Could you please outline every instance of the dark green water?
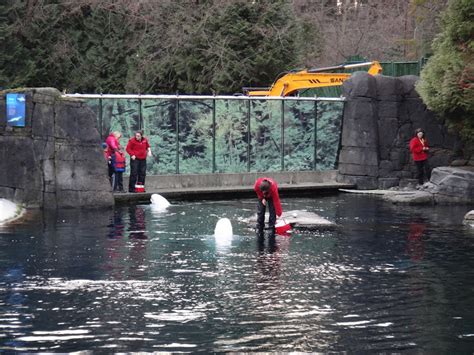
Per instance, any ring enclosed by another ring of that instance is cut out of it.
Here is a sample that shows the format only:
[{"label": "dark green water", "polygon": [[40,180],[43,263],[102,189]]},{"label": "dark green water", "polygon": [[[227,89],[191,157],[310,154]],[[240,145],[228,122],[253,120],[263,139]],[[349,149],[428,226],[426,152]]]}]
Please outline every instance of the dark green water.
[{"label": "dark green water", "polygon": [[[0,228],[0,350],[56,352],[91,350],[95,352],[158,351],[203,353],[232,351],[239,352],[263,351],[342,352],[473,353],[474,342],[474,233],[461,225],[462,218],[470,207],[395,207],[375,198],[341,194],[337,196],[311,199],[284,199],[283,210],[302,209],[316,212],[339,224],[339,228],[332,231],[295,233],[290,237],[277,237],[274,242],[258,243],[254,234],[242,220],[254,213],[255,201],[249,200],[174,204],[164,213],[154,212],[149,204],[101,211],[69,210],[57,213],[31,214],[23,222]],[[231,218],[235,234],[230,245],[217,245],[213,233],[215,224],[220,217]]]}]

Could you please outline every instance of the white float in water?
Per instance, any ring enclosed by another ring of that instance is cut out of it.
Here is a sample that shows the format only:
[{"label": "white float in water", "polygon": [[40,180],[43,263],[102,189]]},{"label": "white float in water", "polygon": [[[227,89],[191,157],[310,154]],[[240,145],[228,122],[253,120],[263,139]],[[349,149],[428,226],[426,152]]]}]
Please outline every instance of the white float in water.
[{"label": "white float in water", "polygon": [[220,246],[230,246],[233,235],[233,231],[231,221],[227,218],[223,218],[219,219],[215,227],[214,236],[215,236],[216,244]]},{"label": "white float in water", "polygon": [[151,198],[150,199],[152,208],[155,210],[162,211],[166,210],[170,205],[169,201],[165,198],[162,196],[158,194],[152,194]]}]

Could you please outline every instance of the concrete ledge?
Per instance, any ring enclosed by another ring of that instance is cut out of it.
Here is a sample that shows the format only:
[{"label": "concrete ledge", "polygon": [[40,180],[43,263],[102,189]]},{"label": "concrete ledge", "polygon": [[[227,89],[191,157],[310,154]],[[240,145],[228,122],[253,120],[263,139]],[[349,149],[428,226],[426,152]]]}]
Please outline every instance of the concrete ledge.
[{"label": "concrete ledge", "polygon": [[[154,175],[146,177],[146,187],[148,190],[169,189],[196,188],[233,187],[248,186],[252,186],[257,179],[262,176],[269,177],[277,181],[279,186],[284,184],[295,185],[306,183],[329,183],[336,182],[337,170],[321,171],[269,172],[231,173],[199,174]],[[124,177],[124,186],[128,186],[128,178]]]},{"label": "concrete ledge", "polygon": [[[114,199],[117,204],[122,204],[132,202],[150,202],[150,198],[153,193],[157,193],[171,200],[214,200],[233,199],[255,197],[255,193],[252,185],[242,186],[206,187],[167,189],[163,188],[157,189],[147,189],[147,193],[120,193],[114,194]],[[338,189],[353,188],[355,185],[333,182],[327,183],[312,183],[290,184],[283,184],[279,185],[279,193],[281,197],[296,196],[317,196],[338,193]]]}]

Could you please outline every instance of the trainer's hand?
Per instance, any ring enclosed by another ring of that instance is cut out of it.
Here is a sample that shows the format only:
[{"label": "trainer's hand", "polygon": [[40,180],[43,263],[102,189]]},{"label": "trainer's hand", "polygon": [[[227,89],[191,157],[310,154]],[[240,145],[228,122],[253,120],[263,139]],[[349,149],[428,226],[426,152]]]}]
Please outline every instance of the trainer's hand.
[{"label": "trainer's hand", "polygon": [[266,200],[264,199],[262,199],[262,203],[265,207],[266,205]]},{"label": "trainer's hand", "polygon": [[135,154],[134,156],[133,154],[131,157],[132,160],[135,160],[136,158]]}]

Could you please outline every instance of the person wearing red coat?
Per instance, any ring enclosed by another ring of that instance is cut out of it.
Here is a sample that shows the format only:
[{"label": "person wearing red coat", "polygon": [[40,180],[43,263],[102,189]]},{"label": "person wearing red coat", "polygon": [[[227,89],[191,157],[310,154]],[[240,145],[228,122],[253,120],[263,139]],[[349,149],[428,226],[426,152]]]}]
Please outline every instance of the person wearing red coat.
[{"label": "person wearing red coat", "polygon": [[128,142],[126,149],[127,152],[130,156],[130,169],[129,188],[129,192],[135,192],[135,186],[138,182],[145,186],[146,168],[146,157],[152,155],[150,146],[147,138],[143,137],[143,133],[141,131],[137,131],[134,136]]},{"label": "person wearing red coat", "polygon": [[415,132],[415,136],[410,141],[409,147],[412,154],[413,159],[417,168],[417,178],[420,185],[424,183],[425,176],[429,180],[430,172],[428,161],[428,154],[429,148],[427,138],[426,140],[424,132],[421,128],[417,128]]},{"label": "person wearing red coat", "polygon": [[268,206],[269,212],[269,220],[268,224],[272,235],[274,235],[275,231],[276,216],[280,217],[282,214],[282,209],[278,191],[278,187],[277,182],[270,178],[266,177],[262,177],[257,179],[255,183],[254,188],[258,198],[257,211],[257,223],[256,227],[258,236],[263,236],[263,232],[265,223],[265,218],[266,206]]},{"label": "person wearing red coat", "polygon": [[114,192],[124,192],[123,187],[123,170],[116,170],[116,154],[122,154],[123,156],[122,148],[119,141],[122,136],[120,132],[116,131],[111,133],[110,133],[105,142],[107,149],[105,150],[105,154],[107,158],[108,163],[108,167],[109,179],[111,183]]}]

